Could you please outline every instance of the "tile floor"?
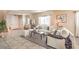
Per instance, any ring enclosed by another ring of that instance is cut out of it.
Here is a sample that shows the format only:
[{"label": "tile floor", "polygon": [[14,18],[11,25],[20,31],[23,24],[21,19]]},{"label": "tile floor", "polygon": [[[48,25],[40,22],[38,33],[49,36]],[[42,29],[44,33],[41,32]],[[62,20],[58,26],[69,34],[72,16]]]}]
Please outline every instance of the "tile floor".
[{"label": "tile floor", "polygon": [[[4,38],[0,38],[0,49],[45,49],[45,48],[34,43],[23,38],[17,35],[15,35],[16,32],[15,31],[13,32],[6,33],[7,36]],[[17,34],[19,34],[18,32]]]},{"label": "tile floor", "polygon": [[[36,44],[28,40],[27,39],[29,38],[24,39],[26,38],[21,38],[23,37],[19,36],[25,34],[21,31],[16,30],[14,31],[10,31],[12,32],[5,33],[5,38],[0,38],[0,49],[46,49],[46,48]],[[79,48],[79,38],[76,38],[76,42]]]}]

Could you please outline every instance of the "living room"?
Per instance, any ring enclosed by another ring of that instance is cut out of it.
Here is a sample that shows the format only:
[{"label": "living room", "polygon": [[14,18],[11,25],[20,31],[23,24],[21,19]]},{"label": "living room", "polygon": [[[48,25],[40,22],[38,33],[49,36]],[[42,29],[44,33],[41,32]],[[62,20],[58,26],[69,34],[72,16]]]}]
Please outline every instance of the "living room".
[{"label": "living room", "polygon": [[[6,42],[7,42],[8,46],[8,47],[6,46],[6,43],[5,45],[3,44],[1,44],[1,48],[5,48],[9,48],[7,47],[14,48],[12,49],[18,48],[16,49],[20,48],[23,49],[21,48],[36,49],[34,48],[40,49],[42,48],[47,49],[45,48],[50,49],[56,48],[58,49],[73,48],[77,48],[79,47],[75,47],[73,46],[78,46],[78,41],[76,44],[76,31],[75,27],[76,29],[75,16],[77,11],[69,10],[1,10],[0,13],[0,17],[1,19],[5,19],[6,23],[6,26],[7,28],[6,32],[2,32],[2,36],[1,40],[3,37]],[[67,32],[63,32],[65,33],[60,35],[64,36],[62,37],[58,36],[59,33],[55,36],[51,36],[51,34],[55,35],[52,33],[55,32],[56,28],[59,31],[58,28],[60,27],[64,27]],[[70,39],[70,42],[68,41],[70,43],[66,44],[67,43],[66,40],[63,40],[68,38],[65,38],[69,36],[70,33],[72,38],[73,36],[73,39]],[[31,43],[27,43],[26,40],[29,42]],[[4,47],[2,46],[4,45]]]}]

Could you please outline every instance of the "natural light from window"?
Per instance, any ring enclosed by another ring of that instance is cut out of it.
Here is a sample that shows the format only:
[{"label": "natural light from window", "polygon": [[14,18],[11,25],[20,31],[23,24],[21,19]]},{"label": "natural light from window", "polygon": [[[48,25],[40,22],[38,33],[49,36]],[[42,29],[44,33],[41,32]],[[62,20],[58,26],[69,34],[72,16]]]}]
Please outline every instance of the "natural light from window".
[{"label": "natural light from window", "polygon": [[76,36],[79,36],[79,12],[76,12]]},{"label": "natural light from window", "polygon": [[50,24],[50,16],[43,16],[39,17],[39,23],[40,25],[44,24],[49,26]]}]

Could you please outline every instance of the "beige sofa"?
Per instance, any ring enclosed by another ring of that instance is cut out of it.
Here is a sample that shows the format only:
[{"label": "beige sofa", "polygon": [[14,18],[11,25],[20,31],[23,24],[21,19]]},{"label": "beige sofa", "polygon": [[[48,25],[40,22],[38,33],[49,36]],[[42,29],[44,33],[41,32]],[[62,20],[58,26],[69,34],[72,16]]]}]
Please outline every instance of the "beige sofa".
[{"label": "beige sofa", "polygon": [[42,33],[40,32],[45,33],[49,32],[49,26],[45,25],[47,24],[41,24],[43,25],[39,25],[34,28],[37,32]]}]

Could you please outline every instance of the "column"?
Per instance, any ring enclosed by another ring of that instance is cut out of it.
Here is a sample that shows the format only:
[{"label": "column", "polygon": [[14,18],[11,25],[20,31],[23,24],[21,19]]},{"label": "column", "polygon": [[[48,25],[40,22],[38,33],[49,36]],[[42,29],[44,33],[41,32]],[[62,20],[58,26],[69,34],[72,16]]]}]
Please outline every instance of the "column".
[{"label": "column", "polygon": [[26,15],[24,13],[22,16],[22,21],[23,27],[24,27],[26,20]]}]

